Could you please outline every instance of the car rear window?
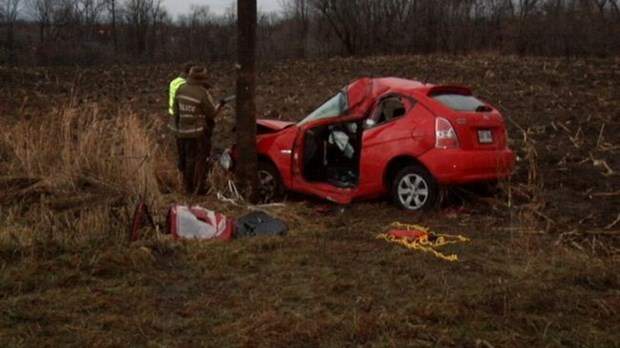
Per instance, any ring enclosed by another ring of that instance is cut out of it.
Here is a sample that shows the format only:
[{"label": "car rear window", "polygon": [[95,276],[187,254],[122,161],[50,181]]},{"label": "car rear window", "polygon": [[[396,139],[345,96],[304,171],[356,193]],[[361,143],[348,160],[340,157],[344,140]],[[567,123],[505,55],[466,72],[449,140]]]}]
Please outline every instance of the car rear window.
[{"label": "car rear window", "polygon": [[454,110],[459,111],[490,111],[491,109],[488,105],[479,99],[474,96],[470,95],[466,95],[455,93],[437,93],[429,95],[431,98],[436,100],[448,107]]}]

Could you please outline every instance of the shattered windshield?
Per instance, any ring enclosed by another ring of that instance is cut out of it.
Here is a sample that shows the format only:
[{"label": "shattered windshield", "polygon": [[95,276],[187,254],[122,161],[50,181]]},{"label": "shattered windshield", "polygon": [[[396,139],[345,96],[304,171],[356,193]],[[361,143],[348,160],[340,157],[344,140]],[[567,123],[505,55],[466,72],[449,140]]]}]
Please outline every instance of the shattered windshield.
[{"label": "shattered windshield", "polygon": [[325,118],[343,115],[348,109],[347,96],[345,92],[341,91],[335,95],[322,105],[298,123],[298,125],[302,125],[309,122]]}]

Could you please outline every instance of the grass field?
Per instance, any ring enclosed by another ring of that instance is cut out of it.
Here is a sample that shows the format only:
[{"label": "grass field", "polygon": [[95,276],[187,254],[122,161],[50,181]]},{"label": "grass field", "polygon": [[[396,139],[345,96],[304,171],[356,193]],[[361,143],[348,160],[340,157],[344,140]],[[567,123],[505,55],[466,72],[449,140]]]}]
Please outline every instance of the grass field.
[{"label": "grass field", "polygon": [[[173,148],[159,121],[165,117],[166,84],[177,73],[175,65],[119,66],[100,68],[0,68],[3,98],[0,107],[4,124],[0,131],[0,346],[13,347],[246,347],[620,347],[620,174],[620,59],[561,59],[482,56],[408,56],[267,63],[259,65],[257,108],[260,115],[296,121],[344,84],[361,76],[394,76],[467,85],[502,109],[509,129],[510,145],[520,158],[514,175],[491,196],[458,188],[440,210],[428,213],[410,213],[397,210],[384,198],[321,211],[327,202],[290,195],[283,206],[263,208],[286,223],[290,231],[284,236],[246,238],[225,242],[175,242],[155,228],[144,228],[139,242],[128,243],[128,231],[135,204],[145,196],[158,222],[162,222],[171,203],[194,203],[236,217],[250,212],[247,206],[218,201],[214,191],[223,190],[226,174],[217,170],[212,176],[213,191],[208,196],[190,197],[180,193]],[[394,222],[424,225],[439,233],[467,236],[470,241],[446,246],[442,251],[459,256],[454,263],[377,238]],[[234,92],[233,64],[219,63],[210,65],[217,98]],[[218,122],[215,145],[221,149],[232,143],[233,110],[229,107]]]}]

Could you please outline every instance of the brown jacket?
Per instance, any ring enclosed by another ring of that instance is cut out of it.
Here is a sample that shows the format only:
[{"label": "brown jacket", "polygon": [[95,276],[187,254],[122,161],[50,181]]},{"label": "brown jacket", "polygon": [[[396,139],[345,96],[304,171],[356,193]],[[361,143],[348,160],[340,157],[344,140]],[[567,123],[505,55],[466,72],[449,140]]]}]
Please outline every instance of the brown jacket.
[{"label": "brown jacket", "polygon": [[202,133],[211,134],[215,125],[216,108],[209,92],[201,83],[190,78],[187,83],[179,87],[173,104],[174,116],[170,118],[169,128],[174,132],[176,137],[181,138],[190,138],[199,137]]}]

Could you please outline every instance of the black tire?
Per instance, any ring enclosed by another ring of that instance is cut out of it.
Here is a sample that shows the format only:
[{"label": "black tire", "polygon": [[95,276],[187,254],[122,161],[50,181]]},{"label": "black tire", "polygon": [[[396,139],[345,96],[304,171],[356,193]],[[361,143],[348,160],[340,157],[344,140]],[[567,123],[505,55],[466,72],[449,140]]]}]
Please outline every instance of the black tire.
[{"label": "black tire", "polygon": [[391,190],[391,196],[395,204],[402,209],[414,211],[430,210],[435,208],[439,197],[439,187],[431,174],[424,168],[418,165],[411,165],[403,168],[398,171],[392,183]]},{"label": "black tire", "polygon": [[258,190],[260,201],[264,203],[272,202],[281,200],[284,194],[284,188],[280,174],[277,168],[271,163],[264,160],[260,160],[257,165],[257,169],[259,186]]}]

